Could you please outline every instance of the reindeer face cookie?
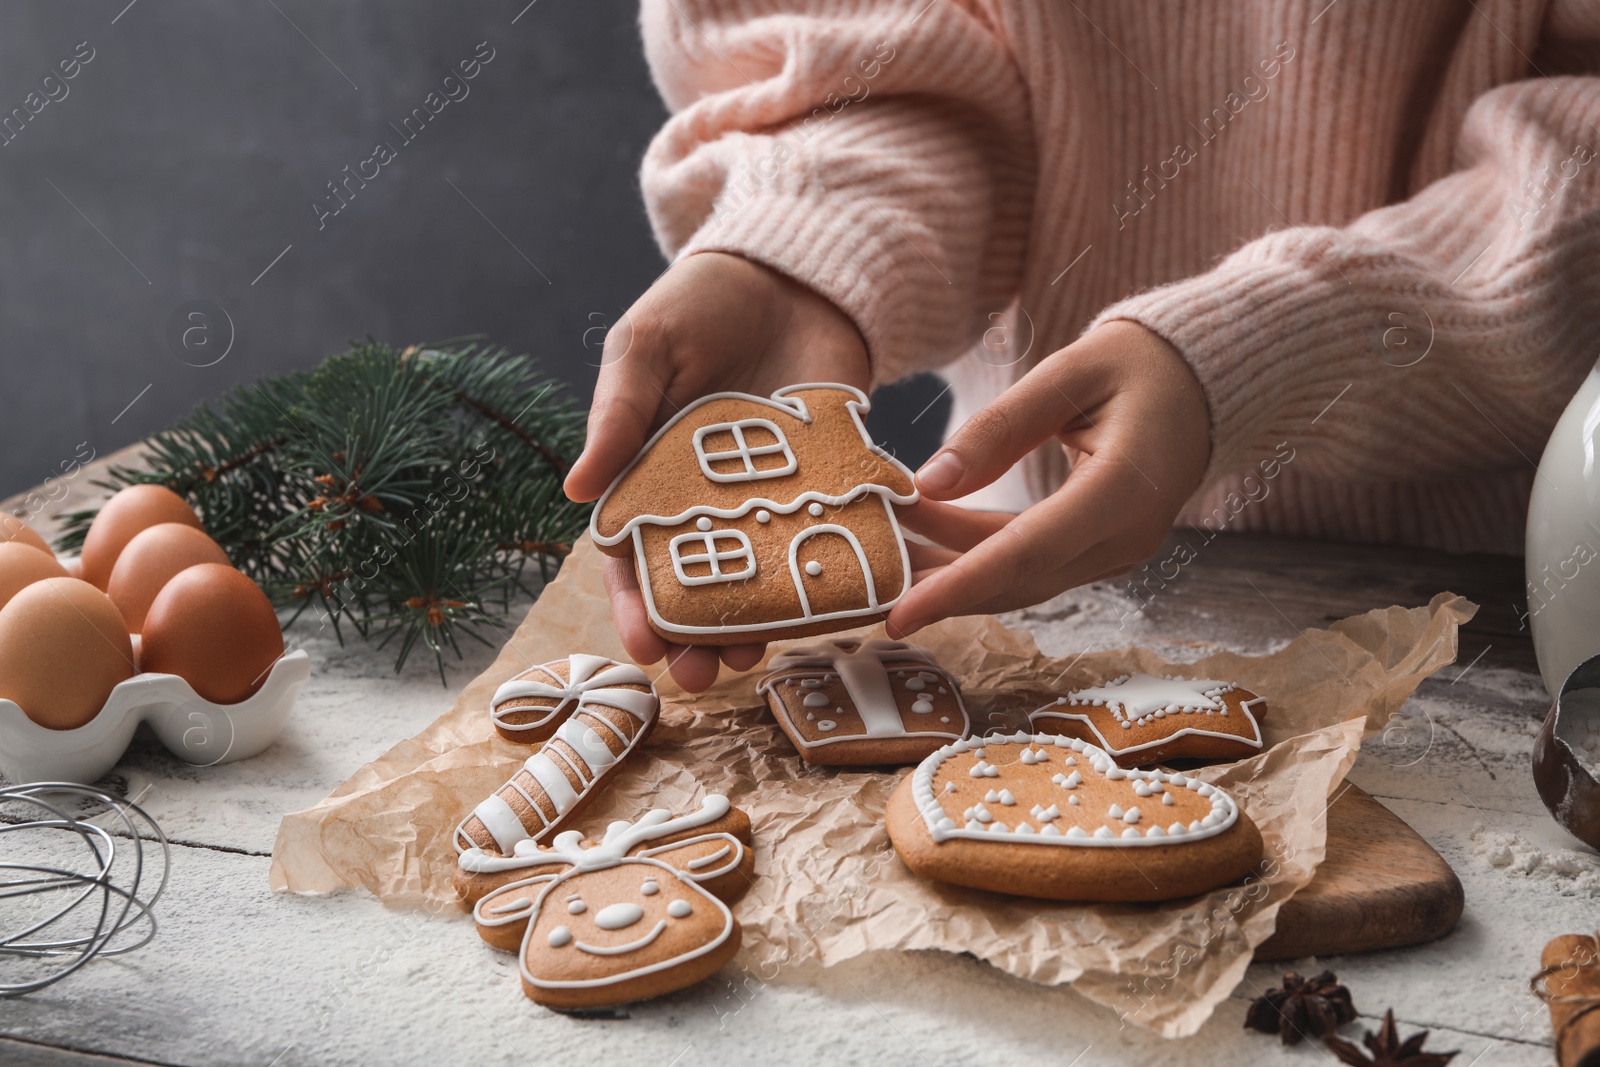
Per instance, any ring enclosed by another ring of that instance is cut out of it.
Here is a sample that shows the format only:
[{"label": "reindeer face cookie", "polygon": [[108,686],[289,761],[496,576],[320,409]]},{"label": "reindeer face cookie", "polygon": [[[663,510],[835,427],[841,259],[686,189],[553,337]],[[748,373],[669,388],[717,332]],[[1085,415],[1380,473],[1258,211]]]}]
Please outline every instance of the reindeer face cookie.
[{"label": "reindeer face cookie", "polygon": [[699,812],[674,818],[664,810],[651,811],[634,823],[612,822],[599,843],[584,841],[576,831],[564,831],[549,848],[526,843],[516,851],[525,876],[478,899],[473,915],[480,935],[495,947],[519,952],[524,993],[537,1002],[557,1008],[603,1007],[647,998],[687,987],[715,972],[736,953],[741,938],[738,924],[726,903],[747,885],[754,864],[746,838],[717,827],[749,824],[722,796],[708,796]]},{"label": "reindeer face cookie", "polygon": [[1263,845],[1259,831],[1227,793],[1182,774],[1123,770],[1103,750],[1074,738],[1020,733],[955,742],[930,755],[897,787],[886,810],[889,836],[904,863],[918,876],[968,887],[1058,900],[1122,902],[1165,900],[1198,894],[1240,879],[1260,861]]},{"label": "reindeer face cookie", "polygon": [[944,744],[967,735],[970,723],[955,679],[923,651],[903,642],[875,639],[835,639],[788,649],[771,659],[769,672],[758,685],[777,721],[806,761],[816,765],[855,766],[917,762]]},{"label": "reindeer face cookie", "polygon": [[1257,754],[1264,746],[1259,723],[1266,713],[1266,700],[1230,682],[1133,673],[1062,697],[1030,714],[1030,723],[1035,729],[1079,738],[1104,748],[1121,766],[1149,766],[1175,759],[1241,759]]},{"label": "reindeer face cookie", "polygon": [[661,428],[597,503],[590,526],[593,541],[610,555],[633,558],[651,627],[672,643],[721,645],[807,636],[850,628],[883,617],[910,585],[910,566],[893,506],[913,503],[918,498],[910,471],[872,443],[862,419],[869,406],[864,393],[845,385],[809,384],[786,387],[768,398],[738,393],[712,393],[685,408]]},{"label": "reindeer face cookie", "polygon": [[497,732],[511,740],[543,744],[497,792],[479,804],[457,828],[454,838],[458,852],[475,848],[509,855],[523,839],[546,840],[581,811],[606,777],[639,746],[655,723],[660,699],[641,668],[592,655],[575,654],[568,658],[529,669],[499,687],[490,704]]}]

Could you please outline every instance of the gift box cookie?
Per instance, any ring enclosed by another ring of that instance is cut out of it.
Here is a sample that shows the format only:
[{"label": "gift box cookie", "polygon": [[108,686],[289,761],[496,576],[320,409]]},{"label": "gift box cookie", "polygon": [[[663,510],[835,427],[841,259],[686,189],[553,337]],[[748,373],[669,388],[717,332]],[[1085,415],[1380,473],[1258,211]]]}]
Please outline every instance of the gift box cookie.
[{"label": "gift box cookie", "polygon": [[1264,748],[1260,722],[1268,710],[1265,699],[1228,681],[1150,675],[1136,672],[1066,695],[1030,714],[1030,723],[1036,730],[1079,738],[1101,747],[1123,766],[1148,766],[1176,759],[1243,759],[1258,753]]},{"label": "gift box cookie", "polygon": [[862,418],[870,405],[861,391],[844,385],[808,384],[780,389],[769,398],[737,393],[714,393],[685,408],[664,426],[598,501],[589,527],[594,542],[609,555],[633,558],[651,627],[671,642],[720,645],[808,636],[845,629],[882,618],[910,585],[910,566],[894,507],[918,499],[910,471],[872,443]]},{"label": "gift box cookie", "polygon": [[905,643],[881,639],[839,639],[794,647],[774,656],[758,687],[782,729],[805,760],[816,765],[863,766],[916,762],[950,741],[966,736],[971,726],[956,680],[923,651]]}]

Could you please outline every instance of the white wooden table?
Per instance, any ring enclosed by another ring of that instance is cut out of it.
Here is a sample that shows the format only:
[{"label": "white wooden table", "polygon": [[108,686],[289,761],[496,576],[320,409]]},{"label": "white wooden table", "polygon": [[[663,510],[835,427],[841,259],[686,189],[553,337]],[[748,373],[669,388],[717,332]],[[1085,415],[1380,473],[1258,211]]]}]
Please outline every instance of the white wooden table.
[{"label": "white wooden table", "polygon": [[[396,678],[389,655],[306,631],[290,633],[313,656],[314,674],[281,742],[258,758],[221,768],[188,768],[141,734],[111,780],[157,817],[174,842],[171,886],[159,907],[160,935],[139,953],[94,963],[62,983],[20,1000],[0,1001],[0,1064],[100,1064],[121,1060],[185,1065],[650,1063],[1007,1064],[1331,1064],[1319,1045],[1282,1051],[1275,1039],[1240,1029],[1248,999],[1277,982],[1283,968],[1260,964],[1196,1037],[1170,1043],[1130,1027],[1066,989],[1034,987],[967,958],[939,953],[876,954],[830,969],[800,962],[760,973],[737,962],[703,985],[599,1019],[572,1018],[541,1009],[521,996],[513,959],[487,951],[461,915],[432,918],[390,911],[360,892],[322,899],[275,896],[267,891],[268,858],[280,816],[316,802],[360,765],[438,716],[452,697],[421,657]],[[1259,654],[1285,643],[1300,628],[1388,604],[1418,605],[1447,588],[1484,606],[1463,634],[1461,663],[1426,682],[1383,741],[1370,743],[1350,777],[1416,827],[1454,866],[1466,888],[1466,915],[1450,938],[1416,948],[1298,963],[1302,972],[1331,965],[1352,990],[1367,1027],[1391,1005],[1406,1029],[1430,1028],[1429,1048],[1462,1049],[1458,1066],[1550,1063],[1548,1014],[1525,988],[1548,937],[1592,929],[1600,912],[1600,857],[1563,833],[1538,802],[1527,757],[1547,702],[1513,604],[1521,599],[1520,561],[1267,538],[1222,536],[1141,616],[1122,618],[1130,604],[1112,585],[1089,586],[1007,620],[1032,630],[1051,654],[1143,643],[1183,658],[1221,647]],[[489,650],[476,649],[451,674],[457,686],[488,664]]]}]

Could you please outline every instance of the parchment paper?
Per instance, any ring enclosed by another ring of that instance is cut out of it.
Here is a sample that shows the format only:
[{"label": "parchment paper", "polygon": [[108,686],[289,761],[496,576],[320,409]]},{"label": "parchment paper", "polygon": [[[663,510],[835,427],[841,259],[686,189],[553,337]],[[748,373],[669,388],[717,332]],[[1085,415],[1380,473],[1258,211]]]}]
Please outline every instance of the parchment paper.
[{"label": "parchment paper", "polygon": [[[1326,848],[1326,801],[1354,760],[1364,731],[1379,730],[1425,677],[1456,658],[1458,626],[1477,609],[1461,597],[1440,593],[1427,608],[1378,610],[1308,632],[1269,657],[1215,653],[1184,669],[1235,681],[1269,699],[1264,752],[1249,760],[1207,768],[1198,775],[1228,788],[1263,832],[1267,853],[1257,873],[1236,887],[1165,905],[1063,905],[957,888],[916,879],[898,862],[883,827],[884,803],[904,770],[868,771],[806,768],[754,692],[758,671],[724,679],[703,695],[684,694],[661,672],[662,718],[647,744],[616,775],[582,820],[595,828],[656,806],[691,811],[708,792],[722,792],[752,815],[758,876],[734,909],[745,929],[740,961],[769,980],[788,961],[810,958],[830,965],[868,951],[924,949],[969,952],[1020,978],[1047,984],[1067,983],[1136,1024],[1172,1037],[1194,1033],[1240,979],[1255,947],[1271,935],[1280,905],[1310,880]],[[451,829],[474,805],[502,785],[529,753],[494,733],[486,710],[494,688],[526,667],[581,651],[624,659],[603,588],[600,553],[584,540],[488,670],[469,684],[448,713],[359,770],[319,805],[283,819],[274,849],[270,883],[275,890],[322,894],[360,885],[395,907],[453,906]],[[937,623],[914,639],[960,679],[976,731],[1024,729],[1026,713],[1064,692],[1128,671],[1171,672],[1177,667],[1144,649],[1096,652],[1061,661],[1041,655],[1031,637],[986,617]]]}]

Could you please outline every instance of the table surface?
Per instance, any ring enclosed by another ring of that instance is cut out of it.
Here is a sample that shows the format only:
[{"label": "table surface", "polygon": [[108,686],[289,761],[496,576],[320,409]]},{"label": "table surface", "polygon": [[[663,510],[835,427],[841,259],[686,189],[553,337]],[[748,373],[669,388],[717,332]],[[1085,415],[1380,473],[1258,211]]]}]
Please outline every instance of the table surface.
[{"label": "table surface", "polygon": [[[152,812],[173,840],[171,882],[159,906],[160,934],[144,949],[92,963],[58,985],[0,1005],[0,1063],[82,1065],[129,1061],[178,1065],[560,1063],[621,1059],[665,1065],[728,1063],[893,1063],[1264,1064],[1335,1062],[1319,1045],[1290,1049],[1241,1027],[1248,1000],[1277,983],[1286,965],[1258,965],[1195,1037],[1169,1042],[1132,1027],[1066,989],[1030,985],[966,957],[934,952],[871,954],[832,968],[796,961],[771,974],[737,962],[699,986],[595,1020],[541,1010],[521,996],[513,958],[482,947],[460,915],[431,918],[389,910],[361,891],[316,899],[271,894],[266,886],[270,852],[281,816],[316,803],[359,766],[431,722],[453,699],[420,657],[396,677],[389,654],[296,627],[289,636],[313,658],[313,675],[281,741],[256,759],[210,769],[182,765],[142,731],[107,782]],[[1563,832],[1540,805],[1530,776],[1529,750],[1548,705],[1526,630],[1519,627],[1521,560],[1222,534],[1140,611],[1117,583],[1086,586],[1004,620],[1032,631],[1051,655],[1140,644],[1181,660],[1224,648],[1257,655],[1283,646],[1301,629],[1390,604],[1421,605],[1443,589],[1466,595],[1482,607],[1462,633],[1460,661],[1424,683],[1382,737],[1370,739],[1350,777],[1415,827],[1454,867],[1466,888],[1466,914],[1453,934],[1430,945],[1293,964],[1303,973],[1331,966],[1351,989],[1362,1018],[1343,1032],[1354,1039],[1392,1005],[1404,1031],[1430,1029],[1429,1049],[1460,1049],[1459,1066],[1553,1063],[1547,1012],[1526,987],[1550,936],[1593,929],[1600,890],[1600,856]],[[492,651],[474,647],[449,675],[455,689],[489,664]]]}]

